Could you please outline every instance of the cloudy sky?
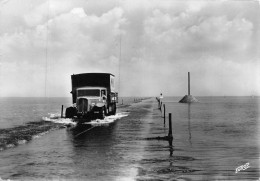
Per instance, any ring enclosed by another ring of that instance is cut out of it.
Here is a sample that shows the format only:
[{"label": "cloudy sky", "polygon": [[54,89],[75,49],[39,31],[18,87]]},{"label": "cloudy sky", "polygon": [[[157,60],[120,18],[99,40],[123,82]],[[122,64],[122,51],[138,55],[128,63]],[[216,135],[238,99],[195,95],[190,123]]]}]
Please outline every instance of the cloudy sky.
[{"label": "cloudy sky", "polygon": [[0,0],[0,96],[68,96],[71,89],[70,75],[79,73],[92,72],[111,72],[117,77],[117,87],[121,96],[155,96],[162,92],[166,95],[173,96],[182,96],[187,94],[187,72],[191,71],[192,88],[191,93],[197,96],[250,95],[260,93],[260,63],[259,54],[260,37],[259,27],[260,20],[259,1],[231,1],[227,0],[215,1],[211,0],[197,1],[151,0],[108,0],[104,1],[90,0]]}]

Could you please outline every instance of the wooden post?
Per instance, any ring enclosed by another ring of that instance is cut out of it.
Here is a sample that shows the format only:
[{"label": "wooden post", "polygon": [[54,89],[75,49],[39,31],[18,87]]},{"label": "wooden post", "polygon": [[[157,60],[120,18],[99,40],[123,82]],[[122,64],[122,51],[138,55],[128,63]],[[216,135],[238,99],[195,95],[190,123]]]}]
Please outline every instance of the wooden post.
[{"label": "wooden post", "polygon": [[171,117],[172,119],[171,115],[172,116],[170,112],[169,114],[169,130],[168,137],[170,138],[174,137],[172,135],[172,122]]},{"label": "wooden post", "polygon": [[166,112],[165,108],[165,104],[163,104],[164,110],[164,126],[165,124],[165,117],[166,119],[165,112]]},{"label": "wooden post", "polygon": [[62,104],[61,113],[61,118],[63,118],[63,106]]},{"label": "wooden post", "polygon": [[190,95],[190,72],[188,72],[188,95]]},{"label": "wooden post", "polygon": [[123,98],[122,100],[122,106],[123,104]]}]

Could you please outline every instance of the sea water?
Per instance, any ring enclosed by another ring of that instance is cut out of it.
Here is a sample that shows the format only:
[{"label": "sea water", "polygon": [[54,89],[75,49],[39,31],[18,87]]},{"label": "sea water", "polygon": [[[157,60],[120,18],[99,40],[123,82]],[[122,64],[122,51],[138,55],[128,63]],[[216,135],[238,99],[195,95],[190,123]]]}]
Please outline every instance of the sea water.
[{"label": "sea water", "polygon": [[[162,101],[166,108],[166,121],[164,125],[163,112],[158,109],[158,103],[154,97],[140,102],[134,102],[134,98],[124,99],[124,106],[120,101],[117,115],[105,118],[105,120],[95,120],[79,127],[73,125],[73,121],[59,117],[61,105],[68,107],[71,103],[71,98],[0,98],[0,121],[1,125],[0,130],[0,179],[23,180],[150,180],[154,179],[161,180],[258,180],[259,173],[259,97],[197,97],[200,102],[192,104],[184,104],[178,103],[179,97],[166,97]],[[173,140],[171,147],[167,141],[152,139],[158,137],[162,137],[168,135],[168,113],[172,113]],[[247,164],[246,169],[236,169]]]},{"label": "sea water", "polygon": [[[146,149],[149,153],[149,158],[144,162],[143,167],[150,179],[153,178],[155,174],[158,179],[171,178],[175,172],[177,180],[258,180],[260,171],[259,166],[259,98],[254,97],[198,97],[199,103],[188,104],[178,103],[180,97],[164,98],[162,101],[166,108],[166,128],[165,135],[167,135],[167,130],[169,113],[172,113],[173,143],[173,150],[165,148],[165,152],[158,151],[159,147],[165,146],[165,143],[160,142],[155,144],[154,142]],[[160,123],[153,123],[151,132],[161,135],[161,127]],[[238,166],[249,164],[248,168],[237,172]],[[168,159],[166,156],[168,150]]]}]

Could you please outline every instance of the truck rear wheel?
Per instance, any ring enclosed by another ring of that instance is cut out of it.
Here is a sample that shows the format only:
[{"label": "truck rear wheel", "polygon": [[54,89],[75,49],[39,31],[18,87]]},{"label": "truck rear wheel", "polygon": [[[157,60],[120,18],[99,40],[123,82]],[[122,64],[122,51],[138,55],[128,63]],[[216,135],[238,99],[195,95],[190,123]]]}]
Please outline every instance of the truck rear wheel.
[{"label": "truck rear wheel", "polygon": [[115,102],[112,106],[112,110],[111,114],[114,115],[116,114],[116,104]]}]

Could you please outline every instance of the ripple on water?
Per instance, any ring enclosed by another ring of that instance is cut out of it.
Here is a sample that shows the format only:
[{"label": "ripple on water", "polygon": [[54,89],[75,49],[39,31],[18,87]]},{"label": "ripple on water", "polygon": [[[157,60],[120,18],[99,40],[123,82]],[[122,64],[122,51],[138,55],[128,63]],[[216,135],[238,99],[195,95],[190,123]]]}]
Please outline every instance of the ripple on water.
[{"label": "ripple on water", "polygon": [[137,180],[166,180],[169,181],[167,180],[185,181],[193,180],[189,178],[187,178],[183,175],[189,175],[189,173],[193,173],[201,170],[197,170],[193,169],[183,166],[167,166],[165,167],[158,167],[151,169],[145,169],[141,167],[138,168],[138,173]]},{"label": "ripple on water", "polygon": [[187,167],[181,166],[170,166],[168,167],[161,167],[154,170],[154,172],[156,172],[158,174],[162,174],[177,173],[189,173],[193,172],[198,171],[200,170],[191,169]]},{"label": "ripple on water", "polygon": [[140,163],[143,164],[159,163],[165,162],[180,161],[192,161],[196,160],[195,158],[187,156],[172,156],[172,157],[165,159],[160,159],[154,158],[156,159],[142,159]]}]

